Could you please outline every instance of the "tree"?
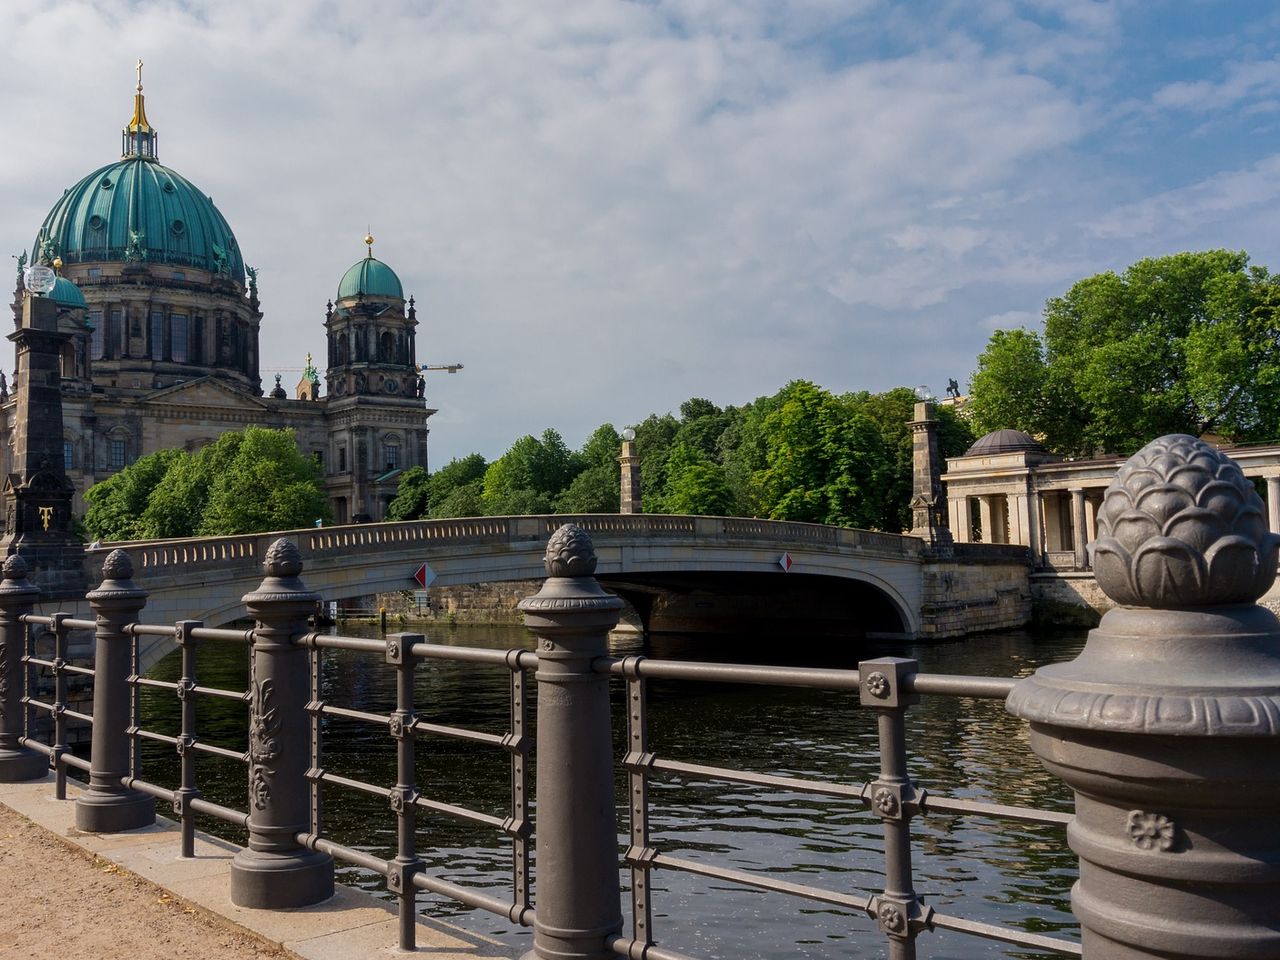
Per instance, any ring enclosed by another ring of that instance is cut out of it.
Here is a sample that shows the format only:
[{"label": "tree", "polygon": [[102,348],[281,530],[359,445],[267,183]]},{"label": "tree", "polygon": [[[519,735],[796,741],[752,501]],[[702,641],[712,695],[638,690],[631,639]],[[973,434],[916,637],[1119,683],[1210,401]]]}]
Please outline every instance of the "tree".
[{"label": "tree", "polygon": [[[449,464],[429,476],[422,467],[410,467],[400,477],[396,496],[388,506],[388,520],[409,520],[438,515],[436,511],[458,490],[482,479],[488,465],[481,454],[471,454],[466,457],[452,460]],[[457,509],[467,500],[466,496],[453,500],[453,508]],[[479,513],[459,513],[452,516],[475,515]]]},{"label": "tree", "polygon": [[662,502],[663,511],[669,513],[714,516],[728,515],[732,511],[733,495],[725,479],[723,468],[698,450],[678,443],[672,450],[667,464],[668,472],[667,490]]},{"label": "tree", "polygon": [[151,539],[164,535],[150,532],[142,518],[154,491],[175,460],[189,456],[181,450],[163,450],[140,458],[131,465],[89,488],[84,497],[87,507],[84,523],[86,531],[96,539],[109,541],[143,539]]},{"label": "tree", "polygon": [[1246,253],[1217,250],[1141,260],[1119,275],[1109,271],[1080,281],[1046,305],[1043,339],[1029,331],[998,331],[984,352],[971,385],[971,403],[979,428],[1016,427],[1043,437],[1047,445],[1065,454],[1130,453],[1152,438],[1165,433],[1216,434],[1238,441],[1274,439],[1280,429],[1280,294],[1277,281],[1265,268],[1249,266]]},{"label": "tree", "polygon": [[332,517],[316,463],[299,452],[292,431],[252,427],[224,434],[214,443],[193,455],[177,450],[162,451],[142,459],[87,491],[86,500],[90,505],[84,525],[98,539],[143,539],[245,533],[298,528]]}]

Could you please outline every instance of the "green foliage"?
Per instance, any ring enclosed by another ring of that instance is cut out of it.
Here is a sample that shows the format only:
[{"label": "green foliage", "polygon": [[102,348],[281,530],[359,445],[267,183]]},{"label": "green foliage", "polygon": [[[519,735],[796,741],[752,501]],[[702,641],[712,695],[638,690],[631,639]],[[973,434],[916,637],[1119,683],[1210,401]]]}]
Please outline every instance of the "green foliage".
[{"label": "green foliage", "polygon": [[620,506],[620,477],[618,464],[611,462],[588,467],[581,472],[555,501],[554,510],[558,513],[618,513]]},{"label": "green foliage", "polygon": [[[411,467],[402,473],[397,490],[397,495],[388,506],[388,520],[410,520],[433,516],[480,516],[479,489],[454,496],[459,491],[481,481],[487,468],[486,460],[479,454],[472,454],[460,459],[455,459],[430,476],[422,467]],[[456,513],[441,512],[447,509],[468,511]]]},{"label": "green foliage", "polygon": [[1217,434],[1238,441],[1275,439],[1280,423],[1280,286],[1264,268],[1249,266],[1246,253],[1216,250],[1141,260],[1119,275],[1108,271],[1077,282],[1065,295],[1047,301],[1043,338],[1030,331],[998,331],[980,358],[971,387],[971,407],[979,430],[1013,427],[1041,436],[1049,447],[1067,454],[1086,455],[1098,451],[1125,454],[1164,433]]},{"label": "green foliage", "polygon": [[143,458],[87,491],[85,527],[92,536],[102,540],[147,539],[246,533],[299,528],[332,518],[316,464],[298,451],[292,431],[249,427],[242,431],[225,433],[214,443],[193,455],[179,450],[162,451]]},{"label": "green foliage", "polygon": [[175,461],[187,456],[182,450],[163,450],[140,458],[127,468],[96,484],[87,490],[84,498],[88,507],[83,521],[87,533],[95,539],[111,541],[146,539],[153,539],[157,537],[143,521],[143,513],[147,509],[152,493]]}]

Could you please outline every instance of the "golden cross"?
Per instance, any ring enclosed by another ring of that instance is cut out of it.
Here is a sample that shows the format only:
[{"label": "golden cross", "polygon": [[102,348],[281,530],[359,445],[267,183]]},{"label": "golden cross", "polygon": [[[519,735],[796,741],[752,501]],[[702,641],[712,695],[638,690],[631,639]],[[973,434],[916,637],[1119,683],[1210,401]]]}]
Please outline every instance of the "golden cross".
[{"label": "golden cross", "polygon": [[143,88],[142,83],[142,76],[143,60],[139,57],[136,66],[138,81],[137,86],[137,90],[140,94]]},{"label": "golden cross", "polygon": [[53,506],[40,506],[38,509],[42,520],[43,530],[48,531],[53,511]]}]

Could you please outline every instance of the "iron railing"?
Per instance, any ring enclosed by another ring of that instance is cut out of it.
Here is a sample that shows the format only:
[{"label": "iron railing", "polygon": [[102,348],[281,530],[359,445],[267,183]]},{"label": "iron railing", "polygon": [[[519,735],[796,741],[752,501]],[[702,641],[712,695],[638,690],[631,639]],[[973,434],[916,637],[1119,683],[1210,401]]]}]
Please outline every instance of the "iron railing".
[{"label": "iron railing", "polygon": [[[926,906],[915,891],[910,823],[917,817],[965,815],[1065,827],[1071,815],[982,801],[926,795],[913,781],[908,770],[905,716],[921,695],[1004,700],[1015,682],[1008,679],[918,673],[916,661],[892,658],[862,662],[857,670],[738,665],[602,656],[591,660],[592,673],[618,679],[625,687],[626,749],[618,764],[626,776],[627,841],[622,861],[630,875],[631,931],[607,937],[607,946],[619,955],[646,960],[692,960],[660,945],[653,924],[652,871],[677,871],[868,914],[886,936],[892,960],[912,958],[919,933],[946,930],[1031,949],[1081,955],[1079,943],[942,913]],[[282,722],[305,725],[309,753],[310,825],[293,838],[299,846],[381,875],[399,904],[401,949],[413,949],[417,891],[429,891],[529,927],[536,919],[529,866],[533,827],[528,785],[530,755],[528,678],[540,662],[535,651],[458,648],[428,643],[418,634],[393,634],[382,640],[306,632],[295,635],[292,642],[310,653],[310,698],[303,713]],[[832,890],[679,857],[658,847],[651,838],[648,790],[655,778],[736,783],[858,802],[883,822],[885,887],[877,891]],[[656,755],[650,748],[646,687],[651,680],[765,685],[858,693],[860,704],[876,716],[881,762],[866,782],[832,782],[693,763]],[[201,794],[196,757],[215,756],[250,767],[252,748],[236,750],[202,741],[196,705],[203,697],[244,703],[251,724],[260,707],[250,690],[226,690],[200,682],[198,651],[204,642],[253,646],[257,629],[213,629],[191,620],[169,626],[130,622],[120,629],[135,654],[142,637],[170,638],[181,651],[181,676],[174,682],[131,675],[130,769],[119,785],[169,804],[181,826],[181,856],[194,856],[197,814],[248,829],[252,813],[210,801]],[[71,710],[65,702],[69,676],[94,676],[95,670],[67,662],[67,631],[93,629],[96,622],[25,613],[26,652],[23,656],[25,727],[20,743],[47,756],[56,775],[55,796],[65,800],[67,770],[89,772],[91,762],[72,753],[65,740],[68,718],[93,723],[93,716]],[[420,737],[448,737],[510,755],[510,813],[505,819],[427,795],[414,779],[415,744]],[[417,814],[440,815],[498,830],[511,844],[511,895],[506,899],[429,874],[419,856]],[[502,734],[431,723],[416,715],[414,673],[448,661],[501,669],[509,674],[510,724]],[[398,819],[394,857],[383,858],[326,836],[321,786],[384,798]],[[396,747],[396,784],[369,783],[326,770],[322,718],[332,717],[384,729]],[[396,676],[395,710],[383,713],[327,702],[321,685],[322,657],[335,649],[376,657]],[[172,694],[181,704],[177,733],[142,728],[137,718],[142,689]],[[141,776],[139,746],[147,741],[173,747],[181,761],[178,787],[167,787]],[[38,668],[52,674],[53,701],[39,700],[34,681]],[[37,657],[33,644],[37,629],[53,636],[52,657]],[[53,718],[48,743],[34,735],[34,716],[42,712]]]}]

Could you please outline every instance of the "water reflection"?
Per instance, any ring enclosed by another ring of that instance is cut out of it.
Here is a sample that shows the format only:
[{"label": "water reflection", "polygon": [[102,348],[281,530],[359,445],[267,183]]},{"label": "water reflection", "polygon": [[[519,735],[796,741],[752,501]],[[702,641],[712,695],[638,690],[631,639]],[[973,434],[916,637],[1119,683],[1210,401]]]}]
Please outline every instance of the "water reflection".
[{"label": "water reflection", "polygon": [[[654,781],[650,793],[652,842],[674,856],[785,876],[797,882],[860,895],[884,885],[880,826],[854,802],[736,785]],[[857,706],[857,694],[653,681],[648,689],[651,747],[662,757],[858,785],[874,777],[879,763],[874,720]],[[1033,931],[1075,936],[1067,898],[1077,870],[1061,829],[968,817],[935,816],[914,824],[916,887],[937,911]],[[832,944],[883,957],[883,942],[869,917],[702,878],[657,871],[653,880],[654,935],[669,948],[707,957],[829,957]],[[908,733],[913,775],[930,793],[1070,810],[1069,794],[1030,754],[1025,726],[995,702],[929,696],[909,713]],[[888,652],[917,657],[926,672],[1021,676],[1043,663],[1072,658],[1084,636],[1006,633],[953,644],[884,651],[829,643],[812,652],[794,643],[781,650],[670,637],[657,639],[645,653],[665,657],[853,666],[859,659]],[[510,759],[499,749],[427,736],[419,741],[417,779],[423,795],[501,817],[510,814]],[[503,734],[509,723],[508,674],[501,669],[440,662],[417,670],[417,714],[429,722]],[[431,872],[457,883],[488,888],[497,896],[510,896],[511,848],[497,831],[435,815],[420,818],[419,849]],[[339,717],[325,717],[323,767],[335,773],[389,786],[394,782],[394,746],[383,730]],[[323,696],[328,703],[386,712],[394,703],[394,674],[376,656],[328,652],[322,664]],[[325,831],[341,842],[390,857],[396,821],[384,800],[326,787],[323,792]],[[201,739],[243,750],[246,711],[242,703],[201,699],[198,708]],[[201,754],[198,763],[200,788],[217,802],[243,808],[246,776],[242,765]],[[920,937],[921,957],[975,958],[1040,956],[945,931]],[[244,650],[210,643],[200,650],[200,683],[243,690],[248,668]],[[528,948],[528,931],[511,931],[504,920],[438,898],[422,898],[425,911]],[[427,630],[431,642],[500,648],[532,645],[521,628],[441,628]],[[171,734],[178,729],[178,702],[155,691],[144,692],[144,727]],[[177,760],[163,744],[145,745],[144,776],[175,787]],[[362,870],[339,867],[340,880],[381,892],[383,883]],[[175,655],[158,664],[152,676],[176,680],[181,667]],[[614,691],[617,752],[622,753],[621,686]],[[618,654],[641,652],[637,638],[622,638],[613,645]],[[243,841],[243,836],[217,821],[202,822],[201,827]]]}]

